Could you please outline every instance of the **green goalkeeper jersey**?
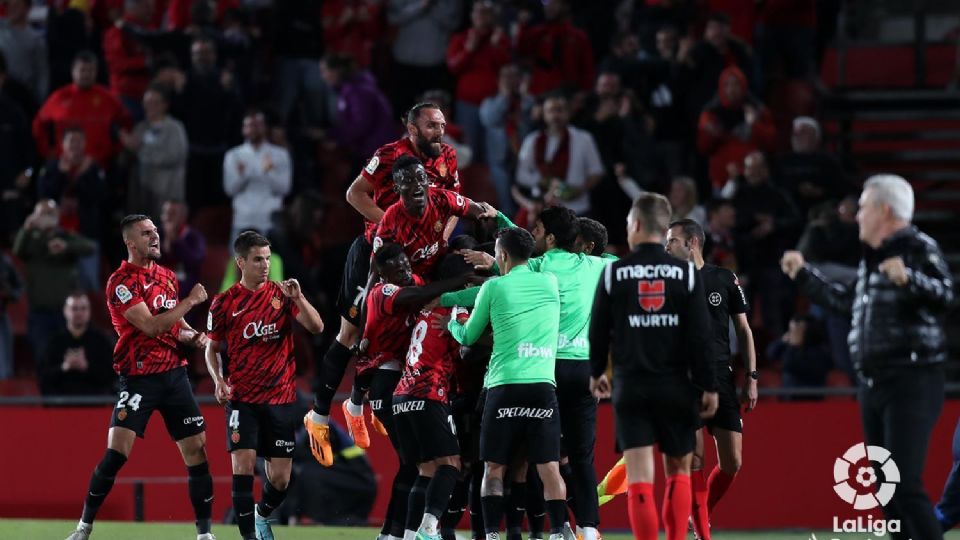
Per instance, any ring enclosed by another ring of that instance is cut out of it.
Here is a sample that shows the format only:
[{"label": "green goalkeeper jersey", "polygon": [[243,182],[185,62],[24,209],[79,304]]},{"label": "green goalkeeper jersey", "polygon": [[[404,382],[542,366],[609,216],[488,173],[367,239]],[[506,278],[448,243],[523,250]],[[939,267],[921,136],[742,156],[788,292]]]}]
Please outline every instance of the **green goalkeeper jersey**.
[{"label": "green goalkeeper jersey", "polygon": [[517,266],[504,276],[487,281],[479,288],[471,315],[464,325],[452,319],[449,324],[449,331],[459,343],[470,346],[477,341],[489,325],[493,333],[493,349],[484,382],[486,388],[509,384],[556,383],[554,375],[560,316],[560,297],[557,278],[550,274],[533,273],[527,266]]}]

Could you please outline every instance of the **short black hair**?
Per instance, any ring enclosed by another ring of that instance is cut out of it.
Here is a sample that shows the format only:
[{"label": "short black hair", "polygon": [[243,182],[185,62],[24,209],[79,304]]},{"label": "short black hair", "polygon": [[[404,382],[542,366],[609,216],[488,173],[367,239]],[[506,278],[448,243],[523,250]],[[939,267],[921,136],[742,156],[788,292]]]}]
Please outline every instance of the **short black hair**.
[{"label": "short black hair", "polygon": [[419,117],[422,110],[429,109],[434,109],[441,110],[441,108],[438,104],[427,101],[420,102],[411,107],[406,113],[404,119],[406,123],[416,123],[416,121]]},{"label": "short black hair", "polygon": [[556,246],[567,251],[572,250],[579,233],[579,222],[576,213],[570,209],[562,206],[552,206],[543,210],[537,218],[543,225],[545,233],[554,235]]},{"label": "short black hair", "polygon": [[445,279],[457,277],[469,274],[474,270],[473,266],[466,261],[463,256],[455,253],[450,253],[441,260],[438,268],[437,277],[440,279]]},{"label": "short black hair", "polygon": [[247,257],[251,249],[255,247],[271,247],[271,244],[268,239],[257,231],[247,230],[239,234],[233,244],[235,255],[243,258]]},{"label": "short black hair", "polygon": [[453,251],[468,249],[471,250],[476,250],[478,242],[475,238],[469,235],[460,235],[451,239],[448,243],[449,249]]},{"label": "short black hair", "polygon": [[514,261],[521,261],[529,259],[535,247],[535,241],[532,235],[525,229],[518,227],[502,228],[497,234],[497,240],[499,241],[501,249]]},{"label": "short black hair", "polygon": [[382,271],[387,262],[394,259],[399,256],[405,254],[402,247],[398,244],[393,242],[388,242],[383,244],[379,247],[374,255],[374,263],[379,271]]},{"label": "short black hair", "polygon": [[122,235],[125,239],[130,229],[134,224],[144,221],[153,219],[149,216],[144,214],[131,214],[126,216],[122,219],[120,223]]},{"label": "short black hair", "polygon": [[703,248],[705,241],[705,235],[703,227],[697,222],[691,219],[685,219],[675,220],[669,224],[669,228],[680,227],[684,235],[687,239],[696,238],[701,249]]},{"label": "short black hair", "polygon": [[85,63],[90,63],[97,64],[98,60],[97,56],[90,50],[81,50],[74,55],[73,60],[71,65],[75,65],[75,64],[80,62]]},{"label": "short black hair", "polygon": [[580,231],[580,235],[585,242],[594,242],[594,248],[588,255],[600,256],[605,253],[608,242],[608,232],[606,227],[598,221],[585,217],[580,217],[578,220]]},{"label": "short black hair", "polygon": [[391,176],[402,170],[419,165],[423,164],[416,156],[409,154],[405,154],[396,159],[391,170]]}]

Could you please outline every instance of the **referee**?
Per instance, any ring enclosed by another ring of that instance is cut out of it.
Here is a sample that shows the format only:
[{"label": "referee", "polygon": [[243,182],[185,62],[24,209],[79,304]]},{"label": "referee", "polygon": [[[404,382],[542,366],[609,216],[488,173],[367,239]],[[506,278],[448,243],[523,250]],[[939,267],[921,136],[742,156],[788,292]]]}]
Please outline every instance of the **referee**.
[{"label": "referee", "polygon": [[685,539],[692,505],[692,496],[690,475],[695,433],[699,425],[698,414],[707,419],[715,414],[718,404],[713,346],[706,297],[700,275],[692,262],[682,261],[664,252],[663,241],[671,216],[669,201],[661,195],[646,193],[636,199],[627,218],[627,237],[633,253],[605,267],[595,295],[589,335],[591,351],[591,390],[599,397],[610,397],[610,384],[605,374],[607,354],[612,345],[614,378],[613,397],[618,442],[624,450],[629,488],[628,510],[632,530],[636,540],[657,539],[658,517],[653,489],[655,465],[653,445],[658,444],[664,460],[667,482],[663,513],[668,540]]},{"label": "referee", "polygon": [[894,539],[942,539],[943,534],[921,481],[930,434],[941,412],[944,399],[944,362],[947,358],[944,315],[954,298],[949,270],[935,241],[911,225],[914,206],[914,192],[907,180],[893,175],[876,175],[867,180],[860,198],[857,219],[860,239],[865,245],[855,284],[848,286],[828,282],[819,272],[804,264],[803,255],[796,251],[786,251],[781,262],[783,269],[815,303],[853,316],[848,342],[860,383],[858,398],[866,443],[890,450],[902,476],[893,498],[884,508],[887,519],[901,520],[900,532],[890,532]]}]

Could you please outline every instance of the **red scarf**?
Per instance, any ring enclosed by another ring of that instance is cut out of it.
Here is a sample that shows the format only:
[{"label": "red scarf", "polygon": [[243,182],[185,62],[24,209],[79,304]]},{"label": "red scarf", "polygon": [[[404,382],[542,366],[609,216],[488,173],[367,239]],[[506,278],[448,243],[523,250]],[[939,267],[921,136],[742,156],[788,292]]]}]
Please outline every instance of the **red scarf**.
[{"label": "red scarf", "polygon": [[541,130],[538,134],[535,143],[535,158],[538,171],[540,172],[542,181],[548,181],[553,178],[558,178],[562,181],[566,180],[567,172],[569,164],[570,152],[570,144],[569,129],[565,129],[562,136],[558,147],[551,160],[547,162],[546,151],[548,136],[546,130]]}]

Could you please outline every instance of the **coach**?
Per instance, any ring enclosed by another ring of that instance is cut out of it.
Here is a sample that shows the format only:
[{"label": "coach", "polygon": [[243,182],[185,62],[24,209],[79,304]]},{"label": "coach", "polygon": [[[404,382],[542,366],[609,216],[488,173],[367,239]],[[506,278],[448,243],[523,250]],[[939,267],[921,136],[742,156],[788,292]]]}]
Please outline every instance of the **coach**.
[{"label": "coach", "polygon": [[860,240],[865,244],[856,282],[848,286],[829,282],[817,271],[804,263],[803,255],[796,251],[785,252],[781,267],[814,302],[841,312],[852,314],[852,327],[848,339],[851,355],[860,380],[859,399],[866,443],[889,449],[901,473],[901,480],[891,501],[884,509],[887,519],[900,519],[902,532],[891,534],[896,539],[942,539],[942,532],[921,482],[930,434],[941,412],[944,399],[944,363],[947,358],[944,316],[954,299],[950,274],[937,243],[911,224],[914,207],[914,191],[905,179],[893,175],[877,175],[868,179],[860,198],[857,218]]}]

